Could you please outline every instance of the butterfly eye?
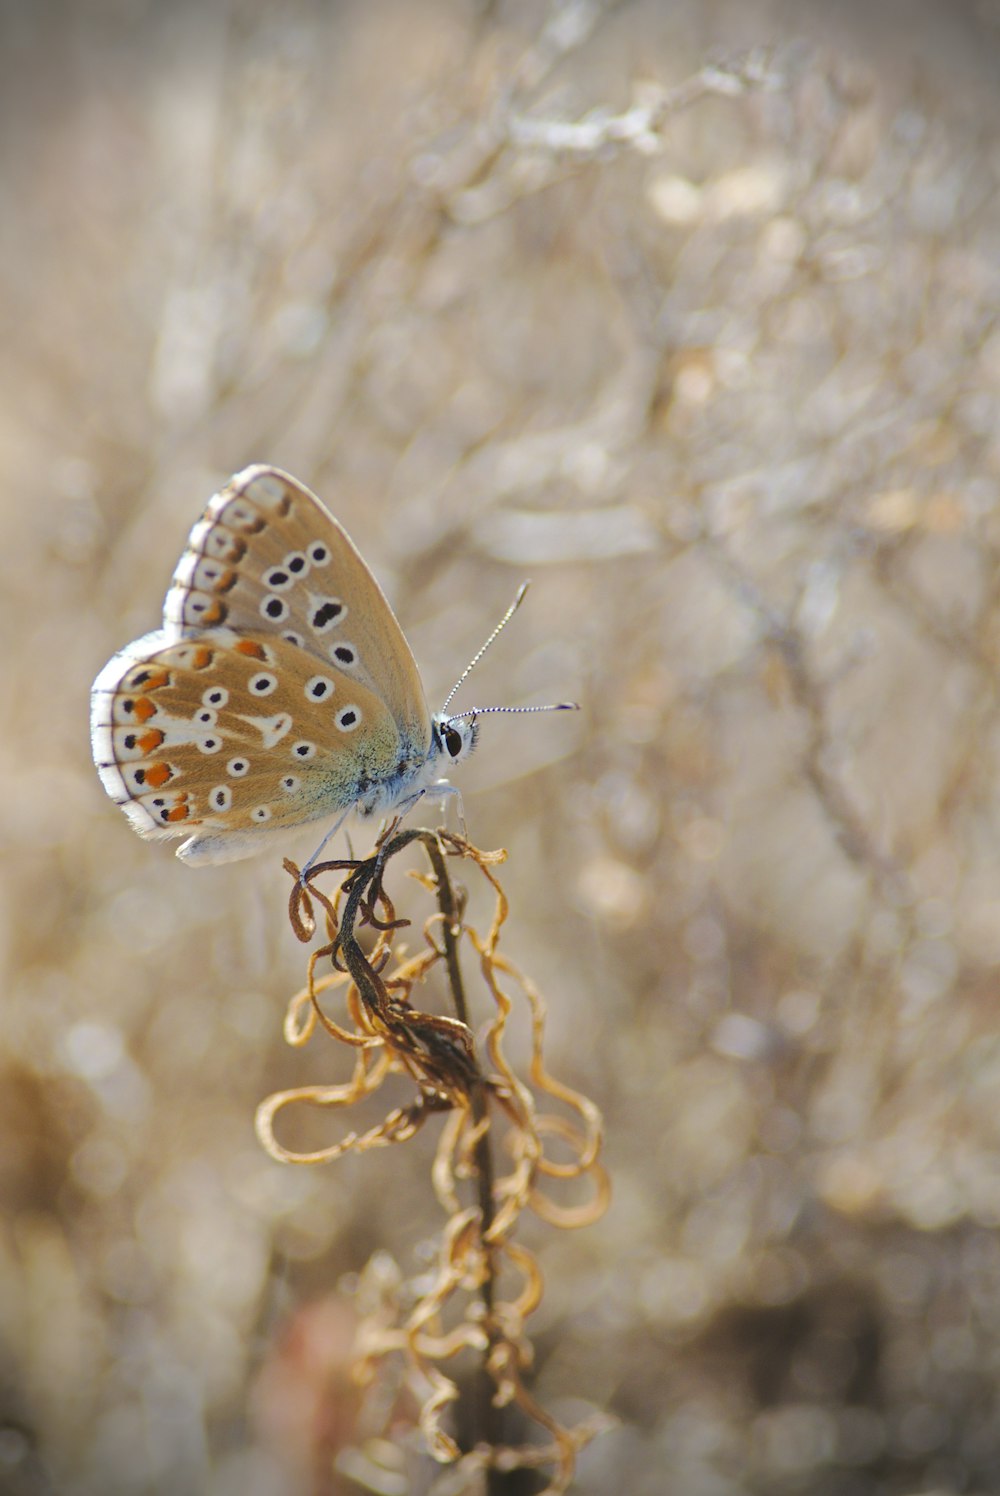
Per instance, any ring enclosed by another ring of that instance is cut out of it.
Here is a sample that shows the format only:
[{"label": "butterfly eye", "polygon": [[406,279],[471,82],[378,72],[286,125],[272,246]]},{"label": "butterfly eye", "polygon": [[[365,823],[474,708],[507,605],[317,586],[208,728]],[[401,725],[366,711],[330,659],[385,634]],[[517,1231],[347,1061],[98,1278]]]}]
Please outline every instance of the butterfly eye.
[{"label": "butterfly eye", "polygon": [[463,744],[463,738],[459,731],[453,727],[446,727],[443,733],[443,740],[446,751],[453,758],[458,758],[462,752]]}]

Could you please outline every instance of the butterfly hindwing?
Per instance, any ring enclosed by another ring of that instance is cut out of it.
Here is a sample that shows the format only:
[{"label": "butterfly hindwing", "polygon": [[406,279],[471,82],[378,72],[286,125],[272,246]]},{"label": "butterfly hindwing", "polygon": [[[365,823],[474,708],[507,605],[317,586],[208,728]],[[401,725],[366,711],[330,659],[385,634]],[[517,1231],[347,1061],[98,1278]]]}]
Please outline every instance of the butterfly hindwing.
[{"label": "butterfly hindwing", "polygon": [[206,628],[224,626],[242,633],[281,637],[377,693],[407,740],[430,746],[430,718],[417,666],[402,631],[375,578],[342,527],[308,489],[278,469],[254,465],[234,477],[211,501],[192,531],[164,605],[164,629],[179,635],[196,638]]},{"label": "butterfly hindwing", "polygon": [[263,833],[342,813],[377,784],[393,781],[412,745],[405,741],[384,701],[358,679],[278,636],[239,634],[229,628],[209,628],[183,639],[163,631],[145,636],[113,658],[95,682],[92,699],[92,734],[95,759],[106,791],[124,808],[136,830],[146,837],[194,836],[192,850],[207,849],[206,861],[256,852]]}]

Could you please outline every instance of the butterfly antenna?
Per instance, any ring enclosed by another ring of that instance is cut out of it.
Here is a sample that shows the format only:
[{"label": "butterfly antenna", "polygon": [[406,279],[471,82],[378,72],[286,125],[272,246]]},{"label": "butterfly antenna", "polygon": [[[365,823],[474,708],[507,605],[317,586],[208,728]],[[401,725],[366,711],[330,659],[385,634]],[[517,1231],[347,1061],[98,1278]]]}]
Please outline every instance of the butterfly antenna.
[{"label": "butterfly antenna", "polygon": [[[459,689],[519,607],[531,583],[526,581],[519,587],[516,597],[505,614],[462,673],[445,700],[441,712],[445,711]],[[471,714],[467,712],[459,714],[460,718]]]},{"label": "butterfly antenna", "polygon": [[446,718],[445,726],[468,717],[474,719],[481,715],[492,713],[526,713],[571,710],[580,710],[579,704],[574,702],[564,702],[554,704],[519,706],[491,706],[471,708]]}]

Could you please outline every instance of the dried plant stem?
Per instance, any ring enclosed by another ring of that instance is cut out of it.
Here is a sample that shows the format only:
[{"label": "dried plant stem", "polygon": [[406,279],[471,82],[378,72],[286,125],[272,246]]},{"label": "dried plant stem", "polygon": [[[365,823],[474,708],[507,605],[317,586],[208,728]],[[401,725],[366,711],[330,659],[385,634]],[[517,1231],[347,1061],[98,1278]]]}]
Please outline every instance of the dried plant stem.
[{"label": "dried plant stem", "polygon": [[[442,919],[442,940],[451,998],[456,1019],[470,1031],[469,1012],[460,960],[461,899],[451,881],[440,839],[428,830],[412,830],[396,835],[360,867],[350,882],[350,889],[339,927],[339,946],[344,962],[363,995],[367,987],[371,1000],[379,1001],[372,982],[373,972],[355,936],[355,924],[366,903],[365,895],[374,887],[378,888],[385,864],[413,840],[422,842],[434,873],[437,900]],[[481,1291],[487,1336],[476,1381],[473,1431],[476,1443],[492,1449],[501,1445],[502,1411],[495,1403],[495,1383],[489,1369],[495,1338],[491,1331],[495,1298],[496,1260],[489,1241],[494,1219],[494,1173],[485,1078],[477,1059],[472,1052],[473,1073],[469,1078],[469,1100],[476,1136],[473,1158],[480,1217],[479,1235],[484,1267]],[[489,1496],[500,1496],[503,1473],[490,1466],[485,1471]]]},{"label": "dried plant stem", "polygon": [[[596,1220],[608,1201],[607,1179],[599,1162],[601,1123],[594,1105],[552,1077],[543,1061],[544,1004],[538,991],[497,948],[509,905],[494,871],[506,854],[482,852],[452,833],[391,828],[367,859],[324,863],[311,869],[306,887],[293,863],[290,919],[299,938],[309,942],[315,933],[314,899],[325,912],[329,942],[310,956],[308,986],[291,1002],[285,1028],[289,1043],[304,1044],[319,1025],[355,1054],[353,1076],[347,1084],[302,1086],[271,1096],[258,1107],[257,1134],[272,1156],[288,1163],[314,1164],[409,1139],[433,1113],[448,1113],[431,1176],[435,1193],[450,1218],[441,1239],[436,1276],[407,1304],[395,1299],[388,1315],[368,1315],[359,1341],[357,1375],[370,1381],[383,1357],[402,1351],[424,1389],[419,1420],[430,1453],[441,1463],[461,1463],[489,1496],[501,1496],[514,1470],[552,1468],[548,1496],[560,1496],[571,1482],[577,1452],[607,1422],[599,1415],[567,1430],[537,1403],[523,1380],[533,1361],[524,1323],[542,1297],[542,1278],[532,1254],[511,1239],[521,1211],[528,1209],[553,1226],[574,1227]],[[288,1107],[348,1108],[374,1095],[390,1073],[408,1075],[417,1095],[363,1133],[350,1132],[323,1150],[296,1153],[276,1140],[274,1119]],[[394,945],[403,925],[382,882],[391,859],[418,841],[430,863],[430,874],[413,874],[437,906],[423,928],[424,946],[413,955]],[[493,893],[494,911],[489,930],[482,935],[466,922],[466,893],[450,876],[449,861],[457,857],[478,870]],[[470,1447],[465,1455],[441,1421],[460,1396],[458,1381],[441,1364],[470,1352],[478,1359],[469,1388]],[[526,1006],[531,1018],[532,1056],[528,1080],[519,1079],[505,1055],[503,1037],[515,1000]],[[480,1047],[475,1043],[460,956],[463,940],[475,953],[491,1015]],[[454,1016],[424,1010],[411,1000],[435,967],[443,969]],[[549,1441],[514,1446],[503,1441],[510,1403]],[[548,1197],[546,1181],[587,1181],[591,1198],[572,1206]],[[353,1029],[328,1015],[320,994],[341,991]],[[333,871],[343,878],[332,901],[317,887],[315,879]],[[547,1154],[547,1139],[571,1155],[569,1162]],[[538,1098],[556,1103],[562,1111],[538,1113]],[[367,951],[358,938],[363,928],[377,937]],[[505,1298],[506,1273],[520,1286]],[[321,961],[332,962],[332,973],[316,976]],[[462,1202],[466,1186],[475,1191],[475,1204]]]},{"label": "dried plant stem", "polygon": [[[494,1400],[495,1385],[489,1369],[495,1338],[492,1332],[496,1262],[490,1239],[494,1216],[494,1172],[485,1083],[481,1070],[471,1089],[470,1098],[477,1139],[473,1154],[478,1191],[481,1246],[484,1262],[484,1272],[481,1290],[487,1333],[487,1340],[476,1381],[475,1406],[475,1431],[488,1448],[498,1448],[502,1441],[502,1412]],[[459,954],[459,941],[461,912],[440,843],[436,837],[424,835],[424,845],[435,875],[437,899],[442,916],[443,944],[451,994],[457,1019],[468,1026],[469,1017]],[[500,1496],[502,1474],[491,1465],[486,1472],[488,1496]]]}]

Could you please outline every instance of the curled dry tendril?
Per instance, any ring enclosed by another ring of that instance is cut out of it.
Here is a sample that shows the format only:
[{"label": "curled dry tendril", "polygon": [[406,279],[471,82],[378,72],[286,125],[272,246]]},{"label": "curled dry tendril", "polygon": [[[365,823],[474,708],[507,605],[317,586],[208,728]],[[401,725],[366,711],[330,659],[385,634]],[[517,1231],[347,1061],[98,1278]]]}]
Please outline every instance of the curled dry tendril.
[{"label": "curled dry tendril", "polygon": [[[269,1096],[257,1110],[259,1140],[273,1158],[289,1164],[316,1164],[410,1139],[432,1114],[446,1114],[431,1173],[432,1188],[447,1215],[433,1275],[409,1286],[406,1311],[369,1316],[360,1327],[358,1379],[370,1382],[386,1356],[402,1352],[414,1386],[423,1386],[420,1425],[434,1458],[482,1471],[489,1491],[500,1472],[525,1467],[549,1470],[551,1496],[568,1489],[579,1450],[605,1423],[593,1418],[572,1429],[564,1427],[535,1400],[526,1385],[533,1355],[525,1323],[542,1298],[543,1280],[533,1254],[512,1239],[522,1211],[529,1209],[550,1225],[567,1228],[591,1224],[606,1209],[609,1182],[600,1163],[601,1117],[591,1101],[550,1076],[543,1057],[545,1006],[537,989],[498,949],[509,905],[495,872],[507,854],[479,850],[455,834],[391,827],[368,859],[319,863],[303,883],[293,863],[284,864],[293,879],[288,915],[301,941],[314,938],[319,908],[328,940],[309,957],[307,984],[289,1003],[284,1030],[288,1044],[303,1046],[319,1029],[354,1051],[353,1073],[345,1083],[301,1086]],[[301,1106],[343,1111],[374,1095],[391,1074],[409,1076],[414,1098],[364,1131],[347,1131],[323,1148],[301,1153],[277,1141],[279,1114]],[[397,947],[399,932],[411,923],[399,917],[384,882],[391,860],[414,843],[422,845],[430,872],[411,874],[437,905],[424,922],[422,946],[412,955]],[[460,1398],[459,1382],[442,1369],[461,1353],[472,1351],[479,1361],[472,1391],[473,1447],[463,1454],[444,1424],[446,1411]],[[458,859],[477,870],[493,892],[493,916],[484,935],[465,920],[465,895],[452,881],[448,867]],[[528,1078],[517,1075],[503,1050],[508,1023],[519,1004],[526,1008],[532,1033]],[[473,957],[489,1007],[481,1044],[474,1042],[460,957],[463,948]],[[445,976],[455,1017],[430,1013],[415,1005],[414,996],[440,968]],[[540,1432],[539,1441],[513,1445],[504,1441],[503,1408],[513,1405]],[[550,1181],[584,1183],[584,1201],[566,1206],[545,1192]],[[316,883],[330,872],[345,875],[332,899]],[[341,1001],[343,1016],[333,1018],[326,1006],[334,995]],[[371,949],[363,950],[357,933],[370,931]],[[556,1143],[559,1159],[545,1149]]]}]

